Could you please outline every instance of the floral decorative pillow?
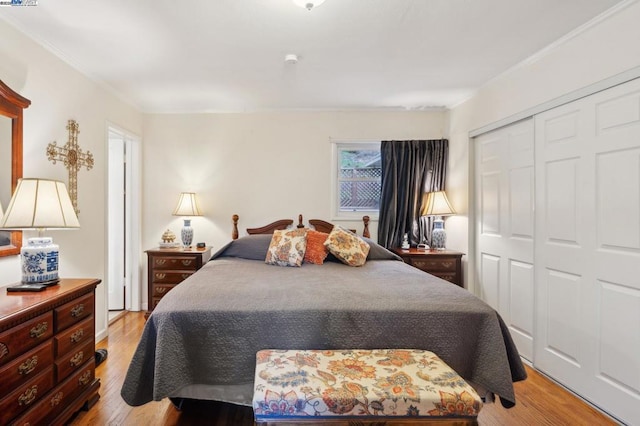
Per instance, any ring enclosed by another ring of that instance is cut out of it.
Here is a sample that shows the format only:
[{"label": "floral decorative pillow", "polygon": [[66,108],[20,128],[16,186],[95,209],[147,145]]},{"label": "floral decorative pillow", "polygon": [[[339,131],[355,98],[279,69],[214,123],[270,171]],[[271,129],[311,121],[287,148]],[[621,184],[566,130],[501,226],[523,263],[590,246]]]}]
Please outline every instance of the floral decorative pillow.
[{"label": "floral decorative pillow", "polygon": [[328,254],[328,249],[323,245],[329,234],[313,230],[307,230],[307,236],[306,251],[304,257],[304,262],[306,262],[321,265],[324,261]]},{"label": "floral decorative pillow", "polygon": [[284,266],[301,266],[306,250],[306,229],[296,229],[294,230],[278,230],[274,231],[266,256],[265,263],[273,265]]},{"label": "floral decorative pillow", "polygon": [[365,262],[370,249],[369,244],[353,233],[335,225],[324,244],[331,253],[342,262],[350,266],[362,266]]}]

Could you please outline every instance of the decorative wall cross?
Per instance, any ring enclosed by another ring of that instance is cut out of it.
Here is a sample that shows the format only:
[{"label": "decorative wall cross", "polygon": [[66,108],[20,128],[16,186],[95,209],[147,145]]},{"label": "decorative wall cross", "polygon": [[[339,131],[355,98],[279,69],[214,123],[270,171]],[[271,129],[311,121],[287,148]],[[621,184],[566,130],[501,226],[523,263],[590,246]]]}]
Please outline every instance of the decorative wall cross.
[{"label": "decorative wall cross", "polygon": [[64,146],[58,148],[56,140],[47,146],[47,158],[55,164],[58,161],[62,161],[64,165],[68,170],[69,176],[69,193],[76,215],[80,212],[77,205],[77,172],[84,166],[88,170],[92,170],[94,163],[93,155],[88,151],[85,153],[78,145],[79,124],[74,120],[68,120],[68,124],[66,127],[69,133],[68,140]]}]

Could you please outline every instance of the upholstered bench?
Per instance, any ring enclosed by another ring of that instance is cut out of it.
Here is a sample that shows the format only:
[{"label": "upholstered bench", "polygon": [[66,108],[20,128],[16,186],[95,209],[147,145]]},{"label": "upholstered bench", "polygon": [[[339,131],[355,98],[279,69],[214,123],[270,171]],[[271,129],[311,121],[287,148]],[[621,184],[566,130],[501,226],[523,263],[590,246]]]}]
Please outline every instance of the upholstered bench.
[{"label": "upholstered bench", "polygon": [[481,399],[472,387],[434,353],[423,350],[380,349],[372,350],[262,350],[257,353],[253,405],[256,423],[260,425],[275,425],[281,423],[367,425],[433,424],[463,425],[475,425],[482,405]]}]

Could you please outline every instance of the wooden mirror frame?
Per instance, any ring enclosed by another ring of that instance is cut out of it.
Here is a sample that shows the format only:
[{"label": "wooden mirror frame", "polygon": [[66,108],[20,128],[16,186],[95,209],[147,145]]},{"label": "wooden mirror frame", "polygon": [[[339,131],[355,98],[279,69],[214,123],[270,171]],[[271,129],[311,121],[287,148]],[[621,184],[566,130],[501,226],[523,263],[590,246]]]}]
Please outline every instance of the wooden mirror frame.
[{"label": "wooden mirror frame", "polygon": [[[0,80],[0,115],[8,117],[12,120],[11,170],[11,194],[17,186],[18,179],[22,178],[23,166],[23,110],[29,106],[31,101],[23,97],[15,92]],[[22,231],[11,231],[11,244],[0,247],[0,257],[7,256],[16,255],[20,253],[22,242]]]}]

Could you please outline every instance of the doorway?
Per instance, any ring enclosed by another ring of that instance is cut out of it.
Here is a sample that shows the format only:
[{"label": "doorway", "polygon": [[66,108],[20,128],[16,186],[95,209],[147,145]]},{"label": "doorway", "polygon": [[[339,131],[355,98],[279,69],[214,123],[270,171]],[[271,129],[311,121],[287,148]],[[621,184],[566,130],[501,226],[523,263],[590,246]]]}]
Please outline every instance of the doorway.
[{"label": "doorway", "polygon": [[140,311],[140,305],[140,197],[140,141],[138,137],[109,124],[108,129],[108,189],[107,238],[108,248],[107,277],[109,321],[127,311]]}]

